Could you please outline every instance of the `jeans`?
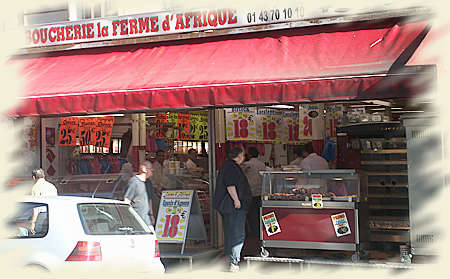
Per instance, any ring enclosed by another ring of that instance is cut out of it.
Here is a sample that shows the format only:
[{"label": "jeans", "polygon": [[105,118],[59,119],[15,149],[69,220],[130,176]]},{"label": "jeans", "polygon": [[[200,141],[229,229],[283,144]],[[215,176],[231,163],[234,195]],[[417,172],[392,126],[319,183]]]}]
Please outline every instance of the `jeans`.
[{"label": "jeans", "polygon": [[246,219],[247,211],[243,210],[235,210],[231,213],[222,214],[222,218],[224,233],[224,249],[226,260],[228,264],[230,263],[235,265],[239,265],[241,251],[244,243],[245,237],[245,231]]}]

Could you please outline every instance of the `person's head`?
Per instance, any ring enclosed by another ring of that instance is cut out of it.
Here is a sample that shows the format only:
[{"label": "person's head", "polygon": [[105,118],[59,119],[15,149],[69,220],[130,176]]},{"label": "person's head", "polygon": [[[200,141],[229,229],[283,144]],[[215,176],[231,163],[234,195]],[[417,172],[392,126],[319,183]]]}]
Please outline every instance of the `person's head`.
[{"label": "person's head", "polygon": [[303,156],[302,149],[300,146],[295,146],[294,150],[293,151],[296,157],[301,157]]},{"label": "person's head", "polygon": [[141,174],[145,173],[146,179],[150,177],[153,173],[153,169],[152,164],[150,161],[144,161],[140,163],[139,168],[139,174]]},{"label": "person's head", "polygon": [[228,158],[235,161],[237,164],[241,164],[244,161],[245,157],[244,153],[242,148],[238,147],[233,147],[228,153]]},{"label": "person's head", "polygon": [[310,154],[313,153],[314,153],[314,151],[312,143],[313,142],[309,142],[304,145],[303,144],[302,150],[303,156],[306,157]]},{"label": "person's head", "polygon": [[32,171],[32,178],[36,180],[41,178],[45,178],[45,174],[43,169],[42,168],[38,168],[33,170]]},{"label": "person's head", "polygon": [[156,160],[161,164],[163,163],[167,156],[166,154],[167,154],[165,150],[159,150],[158,152],[157,150],[156,156]]},{"label": "person's head", "polygon": [[188,157],[191,159],[196,159],[197,157],[197,151],[194,149],[192,148],[188,150]]},{"label": "person's head", "polygon": [[254,158],[258,158],[259,154],[259,153],[256,147],[251,146],[251,148],[250,146],[247,150],[247,154],[249,155],[249,159]]}]

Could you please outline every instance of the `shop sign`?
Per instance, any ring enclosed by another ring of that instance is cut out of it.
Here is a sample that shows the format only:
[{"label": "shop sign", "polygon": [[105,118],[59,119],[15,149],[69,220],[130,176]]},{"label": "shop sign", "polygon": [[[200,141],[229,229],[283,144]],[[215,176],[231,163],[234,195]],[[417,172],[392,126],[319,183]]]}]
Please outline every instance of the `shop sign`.
[{"label": "shop sign", "polygon": [[299,113],[297,112],[283,112],[282,119],[282,124],[283,142],[286,143],[296,143],[300,141],[299,134]]},{"label": "shop sign", "polygon": [[332,223],[334,227],[335,231],[337,237],[339,237],[351,234],[350,228],[345,212],[341,213],[334,215],[331,216]]},{"label": "shop sign", "polygon": [[158,241],[163,242],[183,243],[186,238],[189,219],[193,197],[194,190],[186,190],[184,191],[163,191],[162,193],[155,230]]},{"label": "shop sign", "polygon": [[208,140],[208,116],[204,114],[196,113],[191,113],[190,115],[190,119],[189,134],[191,139],[200,141],[201,140]]},{"label": "shop sign", "polygon": [[278,223],[276,216],[274,212],[272,212],[262,216],[263,223],[266,230],[267,235],[270,236],[281,232],[281,229]]},{"label": "shop sign", "polygon": [[330,106],[326,106],[326,117],[325,121],[326,135],[329,139],[333,140],[337,139],[336,128],[339,122],[343,117],[343,112],[344,108],[343,105],[334,105]]},{"label": "shop sign", "polygon": [[238,108],[225,109],[226,117],[226,135],[228,140],[242,140],[246,141],[253,140],[253,141],[257,139],[256,126],[256,107],[240,107]]},{"label": "shop sign", "polygon": [[320,209],[323,208],[323,202],[322,195],[320,194],[313,194],[311,195],[312,201],[312,207],[316,209]]},{"label": "shop sign", "polygon": [[258,108],[256,115],[256,124],[257,140],[263,142],[268,142],[266,141],[275,142],[280,142],[283,140],[282,125],[282,112],[278,110],[265,108]]}]

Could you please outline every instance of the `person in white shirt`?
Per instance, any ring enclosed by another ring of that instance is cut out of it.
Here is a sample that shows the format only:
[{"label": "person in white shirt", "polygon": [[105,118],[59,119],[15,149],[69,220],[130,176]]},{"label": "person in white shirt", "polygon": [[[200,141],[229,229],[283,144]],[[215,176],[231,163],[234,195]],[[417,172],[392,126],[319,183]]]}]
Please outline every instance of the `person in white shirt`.
[{"label": "person in white shirt", "polygon": [[150,177],[152,184],[153,193],[152,198],[153,211],[156,217],[158,213],[160,200],[162,191],[168,188],[168,180],[167,176],[169,172],[169,162],[167,152],[164,150],[159,150],[156,154],[156,158],[152,162],[153,171]]},{"label": "person in white shirt", "polygon": [[300,167],[304,170],[318,170],[329,169],[329,166],[327,161],[322,157],[318,155],[314,152],[313,146],[311,142],[309,142],[302,147],[302,151],[304,159],[301,162]]},{"label": "person in white shirt", "polygon": [[[46,180],[44,170],[40,168],[32,170],[32,177],[35,182],[32,188],[31,193],[32,196],[58,196],[57,188],[51,183]],[[36,234],[35,229],[38,218],[40,213],[46,213],[46,206],[38,207],[33,208],[33,213],[29,229],[32,234]]]},{"label": "person in white shirt", "polygon": [[266,171],[266,167],[264,163],[258,159],[259,151],[254,147],[248,147],[247,153],[249,160],[243,163],[242,164],[242,168],[247,177],[249,184],[252,196],[252,200],[249,209],[247,219],[249,229],[248,234],[249,236],[258,237],[259,239],[259,209],[261,206],[261,199],[262,179],[262,175],[258,172],[262,171]]},{"label": "person in white shirt", "polygon": [[302,155],[302,150],[300,146],[296,146],[294,150],[295,159],[289,163],[289,166],[300,166],[303,159]]},{"label": "person in white shirt", "polygon": [[197,158],[197,151],[194,149],[192,148],[188,150],[188,159],[185,164],[187,169],[197,168],[197,164],[195,162]]}]

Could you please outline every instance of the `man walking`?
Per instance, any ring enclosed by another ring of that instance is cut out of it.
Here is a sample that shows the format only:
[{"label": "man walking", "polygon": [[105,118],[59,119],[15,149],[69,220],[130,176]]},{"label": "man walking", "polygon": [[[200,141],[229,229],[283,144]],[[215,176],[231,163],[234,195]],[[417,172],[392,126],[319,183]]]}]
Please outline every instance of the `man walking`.
[{"label": "man walking", "polygon": [[224,163],[219,172],[217,180],[216,190],[214,194],[214,208],[219,211],[222,217],[224,236],[224,249],[227,264],[229,264],[229,271],[234,272],[239,271],[240,254],[242,249],[245,238],[245,232],[246,216],[251,200],[251,196],[249,184],[246,176],[240,166],[244,159],[244,151],[240,148],[235,146],[228,154],[228,160]]}]

